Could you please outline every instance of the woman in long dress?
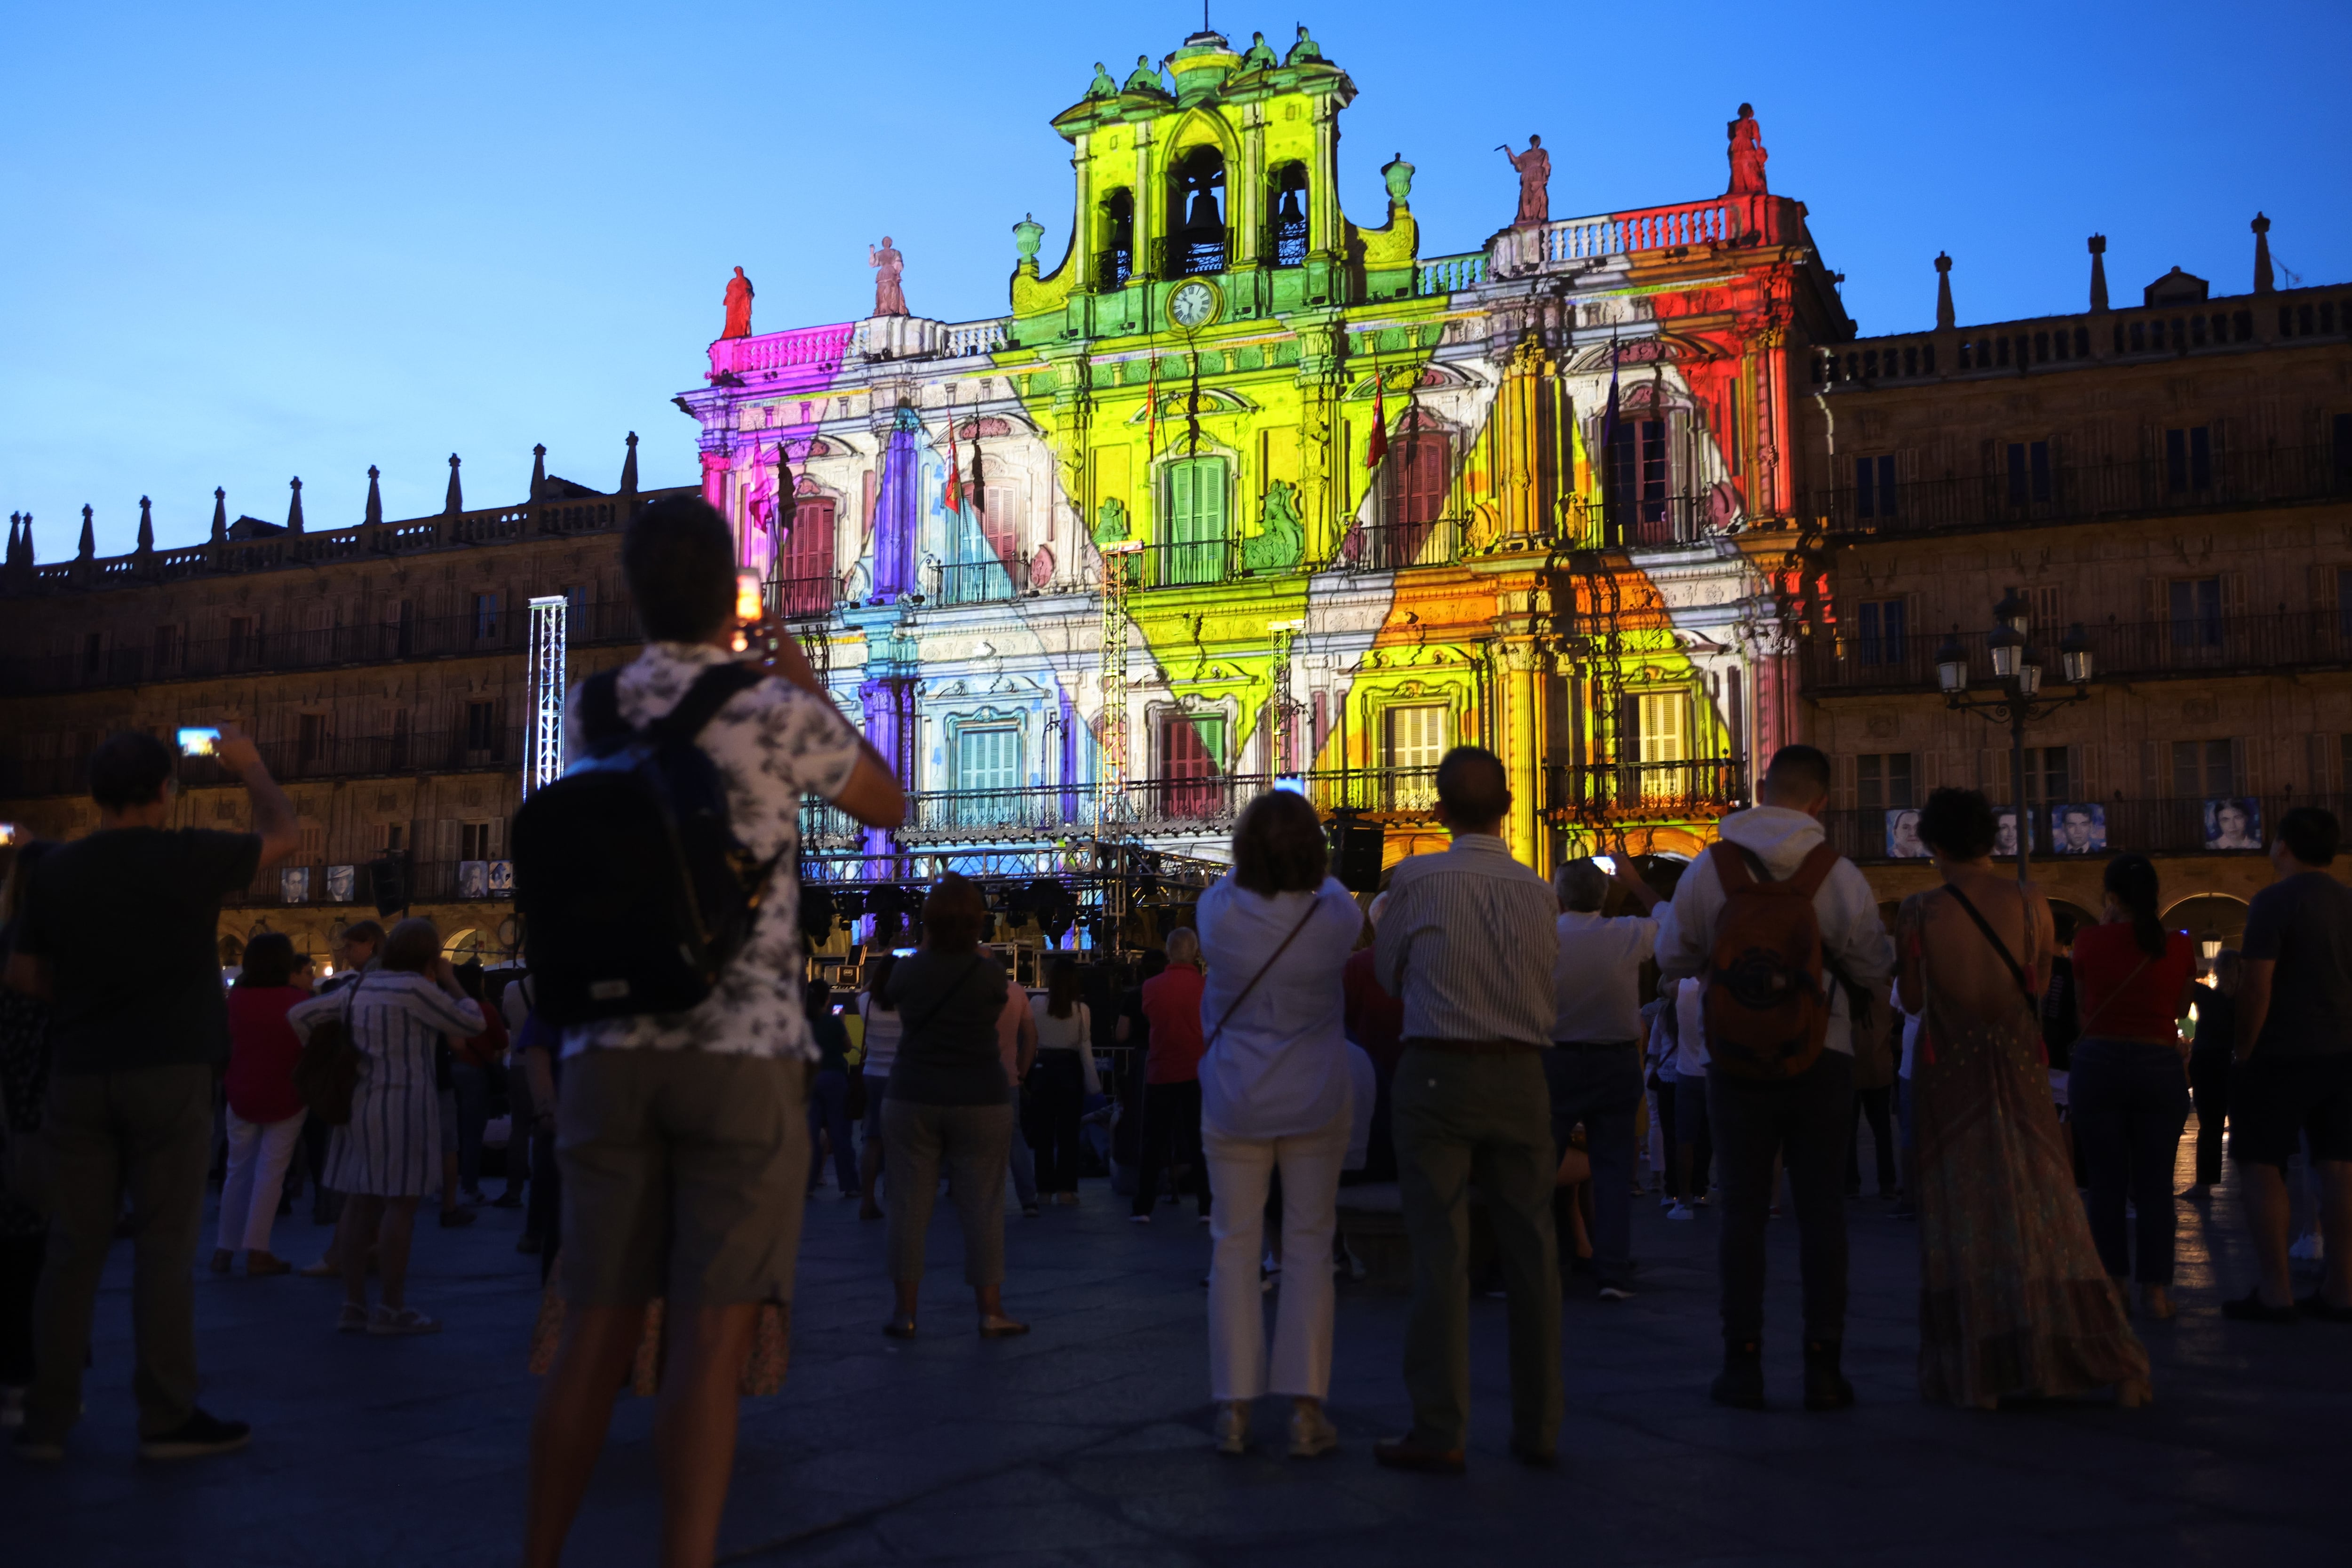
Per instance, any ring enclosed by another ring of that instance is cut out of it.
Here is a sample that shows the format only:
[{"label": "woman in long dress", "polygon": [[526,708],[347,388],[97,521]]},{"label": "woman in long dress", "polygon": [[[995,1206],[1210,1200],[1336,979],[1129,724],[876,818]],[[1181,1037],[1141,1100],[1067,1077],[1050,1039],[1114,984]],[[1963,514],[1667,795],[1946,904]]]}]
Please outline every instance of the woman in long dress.
[{"label": "woman in long dress", "polygon": [[[320,1021],[341,1019],[362,1058],[349,1123],[333,1135],[325,1182],[350,1204],[340,1259],[347,1294],[336,1325],[341,1331],[404,1336],[436,1332],[441,1324],[404,1302],[405,1274],[415,1212],[422,1196],[440,1182],[440,1140],[435,1050],[440,1036],[472,1037],[487,1026],[482,1008],[459,988],[432,921],[415,917],[396,923],[387,938],[380,969],[364,973],[352,985],[290,1008],[286,1020],[306,1044]],[[365,1296],[370,1240],[376,1247],[383,1301],[371,1313]]]},{"label": "woman in long dress", "polygon": [[2148,1362],[2095,1248],[2052,1098],[2038,1023],[2038,995],[2046,983],[2055,934],[2045,898],[1994,868],[1995,816],[1980,793],[1947,788],[1932,794],[1921,814],[1920,833],[1945,885],[1906,899],[1899,916],[1900,998],[1906,1010],[1924,1016],[1913,1083],[1917,1114],[1918,1214],[1922,1258],[1920,1381],[1924,1399],[1987,1409],[2008,1396],[2059,1398],[2112,1385],[2126,1406],[2148,1403]]}]

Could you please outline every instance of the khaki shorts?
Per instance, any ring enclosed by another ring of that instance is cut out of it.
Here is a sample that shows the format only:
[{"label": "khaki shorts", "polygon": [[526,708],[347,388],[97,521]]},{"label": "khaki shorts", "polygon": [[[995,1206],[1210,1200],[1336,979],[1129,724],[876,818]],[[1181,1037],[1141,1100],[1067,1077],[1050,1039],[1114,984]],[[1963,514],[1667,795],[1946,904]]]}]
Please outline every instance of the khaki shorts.
[{"label": "khaki shorts", "polygon": [[561,1261],[564,1296],[576,1306],[635,1306],[660,1298],[684,1307],[790,1302],[808,1176],[807,1066],[801,1061],[686,1051],[601,1048],[572,1057],[562,1066],[556,1151],[562,1181]]}]

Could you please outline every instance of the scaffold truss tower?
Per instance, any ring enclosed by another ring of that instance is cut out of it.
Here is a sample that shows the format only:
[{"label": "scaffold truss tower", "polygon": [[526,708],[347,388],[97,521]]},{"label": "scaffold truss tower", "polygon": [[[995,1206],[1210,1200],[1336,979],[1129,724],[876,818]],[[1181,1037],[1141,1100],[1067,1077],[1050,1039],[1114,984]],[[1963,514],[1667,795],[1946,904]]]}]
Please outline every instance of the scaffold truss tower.
[{"label": "scaffold truss tower", "polygon": [[565,765],[563,735],[566,688],[567,597],[547,595],[529,600],[530,622],[529,671],[530,715],[526,766],[520,786],[523,796],[562,776]]}]

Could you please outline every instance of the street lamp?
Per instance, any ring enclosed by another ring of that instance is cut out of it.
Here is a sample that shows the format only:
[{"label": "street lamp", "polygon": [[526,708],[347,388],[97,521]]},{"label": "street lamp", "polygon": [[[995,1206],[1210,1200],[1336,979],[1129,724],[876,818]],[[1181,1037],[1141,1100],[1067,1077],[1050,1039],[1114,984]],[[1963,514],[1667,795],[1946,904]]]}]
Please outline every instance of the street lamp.
[{"label": "street lamp", "polygon": [[2089,698],[2094,665],[2093,647],[2080,623],[2072,627],[2060,646],[2062,676],[2074,689],[2051,698],[2042,696],[2043,655],[2026,642],[2031,622],[2031,604],[2014,587],[1992,608],[1996,628],[1987,640],[1997,690],[1980,698],[1968,696],[1969,672],[1967,651],[1955,634],[1937,652],[1937,681],[1949,709],[1979,712],[1991,722],[2008,724],[2011,742],[2012,797],[2015,804],[2018,879],[2027,881],[2032,826],[2026,804],[2024,740],[2026,725]]},{"label": "street lamp", "polygon": [[2214,963],[2222,950],[2223,941],[2218,930],[2209,924],[2199,943],[2200,956],[2208,967]]}]

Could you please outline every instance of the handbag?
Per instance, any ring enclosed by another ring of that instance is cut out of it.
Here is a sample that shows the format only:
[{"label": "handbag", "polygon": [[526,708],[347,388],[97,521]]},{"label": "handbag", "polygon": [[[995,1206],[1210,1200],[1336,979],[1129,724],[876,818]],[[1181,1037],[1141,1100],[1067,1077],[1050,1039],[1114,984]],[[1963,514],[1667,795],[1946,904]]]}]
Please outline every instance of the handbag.
[{"label": "handbag", "polygon": [[315,1022],[294,1069],[294,1085],[309,1110],[331,1127],[346,1126],[352,1119],[353,1098],[362,1058],[349,1028],[352,999],[363,983],[361,979],[344,989],[346,1000],[341,1015]]}]

